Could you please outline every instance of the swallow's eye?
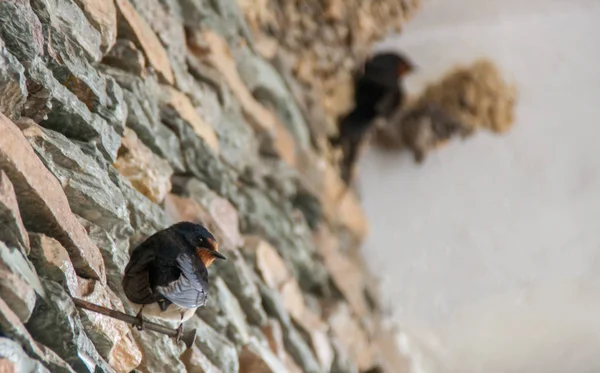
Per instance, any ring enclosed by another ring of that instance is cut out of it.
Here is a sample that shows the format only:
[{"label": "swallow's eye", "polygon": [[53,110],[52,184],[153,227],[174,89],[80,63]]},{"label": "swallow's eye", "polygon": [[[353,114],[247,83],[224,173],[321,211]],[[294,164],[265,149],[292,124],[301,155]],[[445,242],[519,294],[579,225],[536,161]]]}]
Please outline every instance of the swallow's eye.
[{"label": "swallow's eye", "polygon": [[202,245],[204,243],[204,239],[200,237],[200,238],[197,239],[197,241],[198,245]]}]

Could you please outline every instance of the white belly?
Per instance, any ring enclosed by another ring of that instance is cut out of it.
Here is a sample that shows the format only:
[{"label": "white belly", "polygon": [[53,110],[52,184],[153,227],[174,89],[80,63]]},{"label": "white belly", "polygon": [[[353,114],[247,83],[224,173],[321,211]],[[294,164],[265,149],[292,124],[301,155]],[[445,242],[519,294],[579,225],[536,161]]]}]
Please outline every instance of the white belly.
[{"label": "white belly", "polygon": [[[158,303],[144,305],[142,315],[145,317],[155,317],[160,318],[167,321],[184,322],[190,319],[196,312],[197,308],[185,308],[178,306],[174,304],[170,304],[168,308],[164,311],[161,310]],[[142,305],[137,304],[130,302],[130,304],[136,312],[139,311]]]}]

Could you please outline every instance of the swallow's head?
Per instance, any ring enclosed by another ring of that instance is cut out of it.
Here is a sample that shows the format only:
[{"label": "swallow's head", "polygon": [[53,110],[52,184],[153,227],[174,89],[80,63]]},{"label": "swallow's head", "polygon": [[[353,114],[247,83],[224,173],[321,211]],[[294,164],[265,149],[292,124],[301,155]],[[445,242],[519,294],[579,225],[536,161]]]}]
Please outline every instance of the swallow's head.
[{"label": "swallow's head", "polygon": [[198,224],[187,222],[182,222],[174,225],[172,229],[194,248],[195,254],[199,257],[206,267],[209,267],[216,258],[226,260],[225,256],[218,252],[219,246],[213,235],[204,227]]},{"label": "swallow's head", "polygon": [[413,71],[415,67],[407,57],[397,53],[388,52],[386,53],[381,53],[374,56],[365,63],[365,70],[366,74],[376,74],[387,77],[391,74],[390,79],[393,75],[396,78],[401,77]]}]

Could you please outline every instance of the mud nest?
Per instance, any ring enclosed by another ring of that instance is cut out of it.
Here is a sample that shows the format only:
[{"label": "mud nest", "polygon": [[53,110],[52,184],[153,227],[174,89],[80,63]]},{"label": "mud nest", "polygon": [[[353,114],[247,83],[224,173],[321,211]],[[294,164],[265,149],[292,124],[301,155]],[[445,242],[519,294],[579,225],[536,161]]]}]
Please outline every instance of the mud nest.
[{"label": "mud nest", "polygon": [[509,130],[514,122],[514,109],[517,97],[517,89],[513,84],[507,83],[494,63],[483,58],[468,66],[458,67],[447,73],[442,79],[427,86],[421,95],[404,109],[400,111],[388,122],[378,128],[375,134],[375,142],[378,146],[388,149],[407,149],[412,151],[417,162],[423,161],[428,151],[445,143],[454,136],[468,137],[481,128],[497,133],[503,133]]}]

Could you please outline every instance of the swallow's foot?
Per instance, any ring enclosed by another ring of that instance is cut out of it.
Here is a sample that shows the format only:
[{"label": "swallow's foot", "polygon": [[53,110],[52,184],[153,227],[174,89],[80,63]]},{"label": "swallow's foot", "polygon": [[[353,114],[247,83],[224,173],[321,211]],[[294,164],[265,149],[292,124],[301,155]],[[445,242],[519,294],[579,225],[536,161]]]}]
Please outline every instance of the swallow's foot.
[{"label": "swallow's foot", "polygon": [[136,316],[135,317],[138,321],[139,322],[135,325],[137,329],[137,330],[142,331],[144,327],[144,320],[142,316],[142,309],[140,309],[140,310]]},{"label": "swallow's foot", "polygon": [[180,342],[183,334],[183,323],[181,323],[177,329],[176,342]]}]

